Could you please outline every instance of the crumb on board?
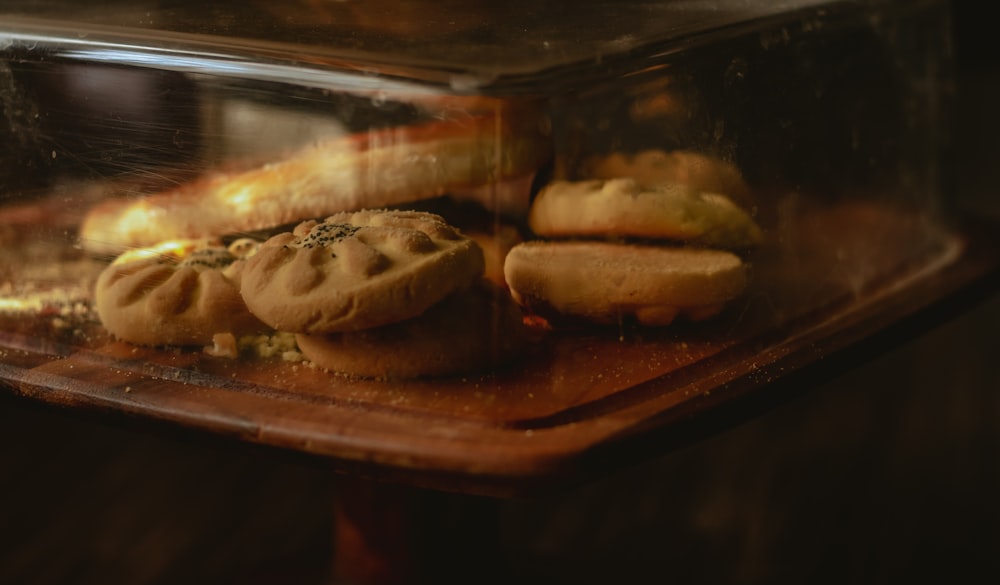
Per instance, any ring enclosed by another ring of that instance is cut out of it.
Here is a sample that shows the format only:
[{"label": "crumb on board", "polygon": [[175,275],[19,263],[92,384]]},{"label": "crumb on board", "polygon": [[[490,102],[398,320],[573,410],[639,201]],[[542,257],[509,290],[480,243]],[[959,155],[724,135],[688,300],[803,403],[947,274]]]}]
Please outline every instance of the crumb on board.
[{"label": "crumb on board", "polygon": [[234,359],[238,357],[238,351],[237,342],[235,336],[231,333],[217,333],[212,336],[212,345],[204,347],[203,351],[208,355],[218,357],[233,358]]},{"label": "crumb on board", "polygon": [[279,357],[282,361],[297,363],[304,362],[305,358],[298,348],[293,334],[281,332],[270,334],[244,335],[237,338],[231,333],[226,332],[213,335],[213,344],[203,348],[204,353],[216,357],[221,357],[235,359],[243,355],[261,358],[270,358]]},{"label": "crumb on board", "polygon": [[238,345],[240,352],[248,352],[257,357],[265,358],[280,357],[283,361],[294,362],[300,362],[305,360],[297,345],[293,333],[277,332],[272,334],[267,334],[243,336],[239,338]]}]

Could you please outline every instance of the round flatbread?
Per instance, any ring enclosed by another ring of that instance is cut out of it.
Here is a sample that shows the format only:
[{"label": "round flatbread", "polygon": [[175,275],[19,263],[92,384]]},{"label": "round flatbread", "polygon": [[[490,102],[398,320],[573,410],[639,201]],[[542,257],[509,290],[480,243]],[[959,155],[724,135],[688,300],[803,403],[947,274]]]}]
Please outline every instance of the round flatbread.
[{"label": "round flatbread", "polygon": [[532,205],[528,224],[536,234],[545,237],[628,237],[677,240],[702,245],[736,249],[753,247],[761,243],[762,231],[747,213],[722,195],[700,192],[679,183],[644,189],[632,178],[573,182],[554,181],[541,190]]},{"label": "round flatbread", "polygon": [[631,317],[646,325],[669,325],[679,314],[696,321],[719,313],[726,303],[743,293],[747,280],[746,268],[742,260],[731,252],[707,249],[637,245],[602,242],[568,241],[558,242],[532,241],[517,245],[508,253],[505,264],[505,276],[514,299],[531,311],[542,315],[573,316],[599,323],[617,323]]},{"label": "round flatbread", "polygon": [[354,376],[391,379],[466,374],[493,370],[511,361],[522,351],[527,339],[521,312],[507,291],[491,284],[484,284],[453,294],[418,316],[408,320],[362,331],[322,335],[295,335],[298,347],[306,358],[325,369]]},{"label": "round flatbread", "polygon": [[248,261],[243,274],[241,292],[249,309],[263,321],[279,331],[311,334],[350,331],[371,328],[414,317],[453,292],[467,287],[483,275],[484,259],[481,247],[435,214],[411,211],[365,210],[359,212],[336,214],[321,222],[303,222],[293,230],[268,239]]},{"label": "round flatbread", "polygon": [[216,243],[186,241],[167,243],[157,247],[134,250],[122,255],[103,270],[96,283],[95,302],[99,318],[106,329],[118,339],[140,345],[207,345],[216,333],[239,335],[265,331],[268,327],[249,312],[239,292],[239,280],[244,261],[238,254]]},{"label": "round flatbread", "polygon": [[691,151],[681,150],[667,151],[652,149],[632,154],[615,153],[607,156],[590,158],[585,162],[582,173],[585,178],[599,179],[632,178],[643,188],[647,189],[667,184],[684,184],[697,191],[721,194],[746,207],[751,201],[751,192],[739,169],[733,164],[713,156]]}]

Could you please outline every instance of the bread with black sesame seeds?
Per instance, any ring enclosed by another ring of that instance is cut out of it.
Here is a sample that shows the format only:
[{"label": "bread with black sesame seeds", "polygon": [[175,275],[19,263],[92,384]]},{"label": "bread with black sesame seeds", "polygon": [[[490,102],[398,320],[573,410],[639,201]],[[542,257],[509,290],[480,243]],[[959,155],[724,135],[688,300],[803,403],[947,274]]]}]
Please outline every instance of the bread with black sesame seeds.
[{"label": "bread with black sesame seeds", "polygon": [[95,305],[102,324],[117,339],[140,345],[205,345],[211,343],[214,335],[221,333],[240,335],[268,331],[267,326],[249,312],[239,293],[239,282],[245,260],[239,255],[250,251],[245,250],[233,252],[217,242],[201,241],[172,241],[153,247],[132,250],[119,256],[102,271],[97,280],[95,292]]},{"label": "bread with black sesame seeds", "polygon": [[241,292],[246,304],[255,315],[273,328],[284,332],[315,334],[362,330],[415,317],[447,296],[476,282],[484,272],[484,257],[480,246],[435,214],[415,211],[381,210],[363,210],[332,215],[322,222],[306,221],[287,232],[269,238],[247,262],[243,272]]}]

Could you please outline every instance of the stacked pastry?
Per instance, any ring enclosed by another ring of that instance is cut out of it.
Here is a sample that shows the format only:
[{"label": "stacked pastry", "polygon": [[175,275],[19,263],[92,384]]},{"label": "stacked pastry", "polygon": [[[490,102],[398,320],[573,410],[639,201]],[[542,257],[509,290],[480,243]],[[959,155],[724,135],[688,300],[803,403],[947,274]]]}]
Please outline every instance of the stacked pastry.
[{"label": "stacked pastry", "polygon": [[[491,194],[491,200],[508,185],[523,185],[551,156],[551,143],[543,114],[495,109],[488,112],[344,136],[305,147],[283,159],[243,171],[215,173],[169,191],[136,198],[111,199],[90,209],[81,227],[81,246],[96,255],[119,255],[100,276],[95,296],[101,322],[117,339],[141,345],[207,345],[262,331],[296,334],[302,352],[319,365],[338,372],[375,377],[438,375],[494,368],[515,352],[523,336],[521,315],[502,283],[502,255],[510,238],[481,236],[479,241],[489,242],[486,266],[481,246],[435,214],[397,210],[448,194]],[[252,232],[278,233],[252,249],[227,249],[220,242]]]},{"label": "stacked pastry", "polygon": [[[499,111],[459,120],[447,120],[357,134],[309,146],[284,159],[246,171],[210,175],[177,189],[140,198],[112,200],[92,208],[81,229],[83,247],[99,255],[125,252],[109,265],[97,282],[96,303],[102,323],[118,339],[142,345],[203,345],[265,330],[293,334],[302,353],[317,365],[337,372],[370,377],[415,377],[492,370],[514,357],[526,339],[522,310],[551,318],[579,318],[599,324],[634,319],[644,325],[667,325],[681,315],[696,321],[715,315],[747,288],[747,266],[739,252],[759,244],[762,233],[750,215],[727,195],[746,203],[748,193],[736,168],[702,155],[653,151],[586,162],[590,180],[549,182],[530,200],[532,177],[549,159],[552,147],[543,115]],[[481,234],[469,236],[434,213],[401,209],[446,194],[463,198],[498,216],[504,210],[525,213],[535,240],[522,242],[519,231],[495,222]],[[273,234],[266,241],[223,247],[222,238],[263,230]]]},{"label": "stacked pastry", "polygon": [[247,263],[242,278],[242,296],[252,312],[276,330],[295,333],[298,346],[309,360],[332,371],[371,377],[410,377],[453,374],[496,368],[517,354],[525,338],[521,313],[507,292],[484,278],[484,258],[480,246],[434,214],[414,211],[365,211],[336,214],[322,222],[306,221],[291,231],[271,237]]},{"label": "stacked pastry", "polygon": [[678,175],[663,165],[657,178],[618,178],[551,182],[540,191],[530,208],[529,225],[539,239],[516,245],[505,258],[505,278],[515,299],[530,311],[554,320],[581,320],[609,324],[633,319],[642,325],[667,326],[680,315],[696,321],[718,314],[726,304],[741,295],[747,286],[747,266],[738,252],[758,245],[762,232],[749,214],[725,195],[703,191],[696,186],[697,178],[681,182]]},{"label": "stacked pastry", "polygon": [[140,345],[203,345],[211,342],[216,334],[223,332],[236,336],[266,331],[268,327],[246,309],[239,290],[240,277],[246,258],[256,249],[256,244],[241,239],[227,247],[214,240],[175,240],[158,245],[132,250],[117,257],[98,277],[95,294],[96,309],[103,326],[118,339]]}]

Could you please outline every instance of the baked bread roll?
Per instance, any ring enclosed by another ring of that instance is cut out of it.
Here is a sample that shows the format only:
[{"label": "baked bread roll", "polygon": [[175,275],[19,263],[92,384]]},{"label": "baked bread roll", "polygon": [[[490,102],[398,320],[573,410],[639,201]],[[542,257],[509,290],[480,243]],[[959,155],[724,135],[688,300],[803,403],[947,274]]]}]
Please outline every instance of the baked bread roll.
[{"label": "baked bread roll", "polygon": [[634,178],[572,182],[556,181],[548,184],[539,192],[530,210],[529,225],[536,234],[545,237],[627,237],[677,240],[700,245],[735,249],[752,247],[760,243],[762,236],[760,229],[749,215],[723,195],[699,192],[682,184],[666,184],[653,187],[642,187]]},{"label": "baked bread roll", "polygon": [[369,378],[407,378],[455,375],[493,370],[506,364],[521,352],[526,342],[527,336],[521,313],[507,291],[486,283],[453,294],[412,319],[360,331],[319,335],[296,334],[297,345],[305,357],[319,366],[334,372]]},{"label": "baked bread roll", "polygon": [[237,336],[268,330],[266,326],[248,311],[239,292],[239,279],[245,260],[218,243],[185,241],[168,243],[154,248],[139,249],[123,254],[102,271],[96,283],[95,304],[100,319],[105,328],[118,339],[140,345],[210,345],[215,334],[227,332]]},{"label": "baked bread roll", "polygon": [[429,198],[535,172],[552,155],[547,123],[541,115],[519,111],[493,113],[362,133],[318,143],[270,164],[242,172],[213,174],[170,191],[136,198],[106,200],[89,211],[81,224],[80,239],[83,249],[96,254],[116,254],[125,249],[150,246],[166,240],[214,237],[251,232],[344,211],[385,207]]},{"label": "baked bread roll", "polygon": [[517,245],[508,253],[505,264],[505,276],[513,298],[532,312],[545,316],[572,316],[599,323],[612,324],[632,318],[644,325],[656,326],[669,325],[679,314],[696,321],[718,314],[727,302],[743,293],[748,279],[744,262],[733,253],[721,250],[583,241],[531,241]]},{"label": "baked bread roll", "polygon": [[584,162],[583,177],[597,179],[633,178],[644,190],[666,184],[682,184],[699,191],[725,195],[742,206],[747,207],[751,201],[751,192],[739,169],[731,163],[709,155],[683,150],[666,151],[653,149],[631,154],[617,153],[602,157],[593,157]]},{"label": "baked bread roll", "polygon": [[243,273],[241,293],[249,309],[265,323],[280,331],[313,334],[361,330],[415,317],[440,300],[478,280],[484,272],[484,257],[480,246],[434,214],[414,211],[367,210],[333,215],[323,222],[309,221],[301,223],[293,231],[277,235],[264,242],[255,255],[248,259]]}]

